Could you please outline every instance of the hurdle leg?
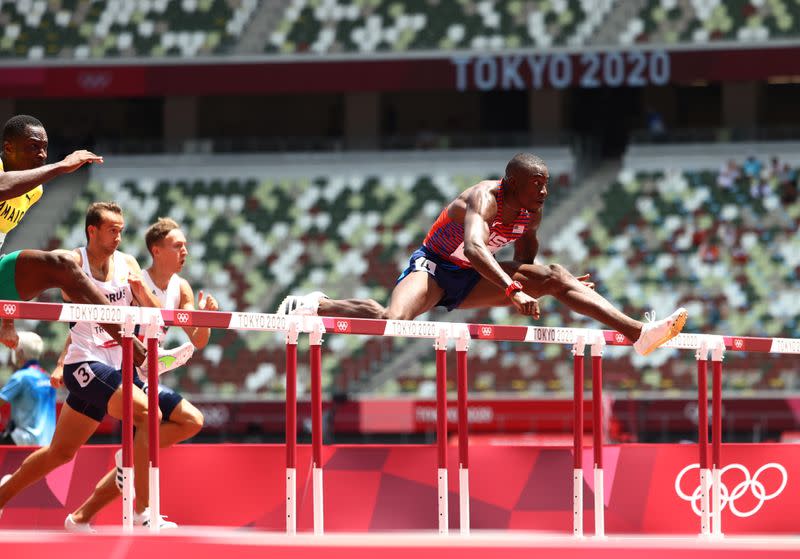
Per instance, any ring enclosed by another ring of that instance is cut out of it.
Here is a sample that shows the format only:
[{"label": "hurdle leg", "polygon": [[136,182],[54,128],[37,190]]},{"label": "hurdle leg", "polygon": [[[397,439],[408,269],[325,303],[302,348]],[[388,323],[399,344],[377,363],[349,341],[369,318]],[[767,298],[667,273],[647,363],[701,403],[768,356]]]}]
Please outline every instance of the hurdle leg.
[{"label": "hurdle leg", "polygon": [[310,335],[310,368],[311,382],[312,420],[313,488],[313,512],[314,534],[324,534],[324,522],[322,452],[323,429],[322,420],[322,391],[321,368],[321,349],[322,337],[321,324],[316,324]]},{"label": "hurdle leg", "polygon": [[447,534],[449,530],[447,454],[447,393],[446,362],[447,330],[441,329],[435,342],[436,358],[436,372],[437,424],[437,430],[436,434],[437,440],[438,468],[437,472],[438,482],[438,528],[440,534]]},{"label": "hurdle leg", "polygon": [[468,332],[462,332],[456,343],[457,369],[458,415],[458,425],[459,475],[459,521],[460,533],[465,535],[470,533],[470,500],[469,477],[469,438],[468,415],[468,389],[467,356],[469,337]]},{"label": "hurdle leg", "polygon": [[713,501],[712,530],[713,536],[723,537],[722,524],[722,510],[724,506],[721,489],[721,470],[722,466],[721,459],[722,429],[722,363],[725,347],[722,340],[718,340],[712,352],[712,374],[713,378],[712,395],[712,457],[713,469],[712,473],[713,489]]},{"label": "hurdle leg", "polygon": [[296,516],[297,512],[296,501],[296,440],[297,436],[296,423],[296,416],[297,400],[296,395],[297,373],[297,355],[298,325],[292,320],[288,325],[288,329],[286,337],[286,451],[286,530],[287,534],[296,534]]},{"label": "hurdle leg", "polygon": [[123,401],[122,424],[122,446],[123,498],[122,522],[123,532],[133,532],[134,498],[133,438],[133,371],[134,367],[133,358],[133,348],[134,322],[132,316],[128,316],[122,326],[121,332],[122,336],[122,395]]},{"label": "hurdle leg", "polygon": [[711,534],[710,519],[710,506],[709,491],[711,475],[708,466],[708,399],[707,376],[707,363],[708,351],[707,346],[704,342],[698,349],[696,353],[698,381],[698,435],[700,490],[700,536],[707,536]]},{"label": "hurdle leg", "polygon": [[583,537],[583,484],[582,455],[584,420],[584,365],[585,337],[579,336],[573,346],[574,383],[573,420],[573,524],[573,536],[578,537]]},{"label": "hurdle leg", "polygon": [[[160,485],[159,462],[160,446],[159,442],[160,424],[158,413],[148,413],[148,436],[149,466],[148,475],[150,520],[150,532],[160,532]],[[159,409],[159,383],[158,360],[158,335],[159,327],[154,317],[147,326],[148,393],[148,409],[154,411]]]},{"label": "hurdle leg", "polygon": [[603,421],[602,370],[602,356],[605,343],[601,333],[592,345],[591,350],[592,361],[593,421],[594,481],[594,507],[595,537],[605,537],[604,520],[604,483],[603,460],[603,447],[604,443],[603,430],[604,426]]}]

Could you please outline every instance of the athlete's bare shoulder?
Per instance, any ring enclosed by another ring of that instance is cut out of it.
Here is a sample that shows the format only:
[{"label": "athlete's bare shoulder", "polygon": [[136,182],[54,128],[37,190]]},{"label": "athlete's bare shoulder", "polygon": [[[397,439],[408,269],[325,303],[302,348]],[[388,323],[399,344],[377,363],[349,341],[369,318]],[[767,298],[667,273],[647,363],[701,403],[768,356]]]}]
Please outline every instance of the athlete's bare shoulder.
[{"label": "athlete's bare shoulder", "polygon": [[494,195],[498,185],[496,181],[487,180],[481,181],[466,189],[451,203],[450,208],[451,217],[454,217],[453,212],[464,213],[469,205],[474,207],[482,201],[490,202],[494,199]]},{"label": "athlete's bare shoulder", "polygon": [[498,181],[492,180],[483,180],[468,188],[462,193],[463,197],[467,198],[476,194],[495,194],[499,186]]},{"label": "athlete's bare shoulder", "polygon": [[76,248],[71,250],[65,249],[54,249],[51,253],[55,254],[68,257],[73,259],[79,266],[83,264],[82,257],[80,249]]},{"label": "athlete's bare shoulder", "polygon": [[191,293],[192,289],[190,283],[183,277],[177,274],[174,275],[178,278],[178,279],[181,290],[188,289]]}]

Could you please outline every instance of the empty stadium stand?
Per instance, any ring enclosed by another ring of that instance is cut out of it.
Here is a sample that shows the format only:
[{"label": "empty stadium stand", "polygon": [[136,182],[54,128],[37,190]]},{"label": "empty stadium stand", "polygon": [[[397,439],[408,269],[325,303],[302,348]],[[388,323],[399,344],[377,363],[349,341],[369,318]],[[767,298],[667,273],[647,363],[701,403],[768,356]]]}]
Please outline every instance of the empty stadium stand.
[{"label": "empty stadium stand", "polygon": [[[653,0],[552,0],[547,2],[410,0],[405,2],[338,0],[149,0],[134,3],[116,0],[0,0],[0,58],[80,60],[125,57],[180,58],[237,54],[295,54],[386,53],[465,49],[481,51],[535,47],[582,46],[705,44],[722,41],[758,43],[796,39],[800,33],[800,6],[792,0],[748,2]],[[259,29],[247,28],[255,20]]]}]

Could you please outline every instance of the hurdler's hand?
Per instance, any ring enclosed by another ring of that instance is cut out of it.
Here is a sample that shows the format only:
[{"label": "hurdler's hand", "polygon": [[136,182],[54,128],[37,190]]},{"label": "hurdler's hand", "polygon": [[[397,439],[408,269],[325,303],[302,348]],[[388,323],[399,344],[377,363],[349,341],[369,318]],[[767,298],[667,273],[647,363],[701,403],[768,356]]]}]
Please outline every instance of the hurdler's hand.
[{"label": "hurdler's hand", "polygon": [[65,157],[61,163],[65,171],[69,173],[78,169],[88,163],[103,163],[103,157],[86,150],[78,150]]},{"label": "hurdler's hand", "polygon": [[537,320],[540,318],[540,312],[538,300],[528,295],[522,291],[517,291],[511,296],[511,301],[521,314],[531,316]]},{"label": "hurdler's hand", "polygon": [[3,319],[0,324],[0,343],[8,347],[13,350],[18,346],[19,338],[13,320]]},{"label": "hurdler's hand", "polygon": [[201,289],[198,293],[198,304],[197,306],[198,310],[217,311],[219,308],[218,302],[216,300],[211,294],[205,294]]},{"label": "hurdler's hand", "polygon": [[63,377],[63,364],[59,363],[52,372],[50,376],[50,383],[53,388],[59,388],[64,386]]},{"label": "hurdler's hand", "polygon": [[128,277],[128,282],[131,288],[132,293],[139,299],[144,299],[147,293],[147,288],[144,284],[143,277],[139,274],[134,272],[129,272]]},{"label": "hurdler's hand", "polygon": [[590,281],[589,282],[590,274],[588,274],[588,273],[581,276],[576,277],[576,279],[586,286],[593,290],[595,289],[595,283]]}]

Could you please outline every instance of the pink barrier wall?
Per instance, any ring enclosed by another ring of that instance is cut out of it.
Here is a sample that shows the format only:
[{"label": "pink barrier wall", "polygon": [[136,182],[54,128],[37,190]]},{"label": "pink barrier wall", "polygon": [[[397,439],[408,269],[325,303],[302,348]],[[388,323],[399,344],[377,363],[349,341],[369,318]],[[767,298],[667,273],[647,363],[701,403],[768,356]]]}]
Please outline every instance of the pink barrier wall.
[{"label": "pink barrier wall", "polygon": [[[162,451],[162,511],[181,525],[249,526],[272,531],[284,531],[284,447],[280,445],[183,445]],[[435,446],[325,446],[325,531],[435,530],[437,525],[436,454]],[[471,512],[473,529],[530,529],[572,532],[572,458],[569,449],[515,446],[473,446],[470,450]],[[605,452],[605,481],[606,529],[608,533],[697,533],[700,525],[689,500],[682,499],[676,490],[676,480],[683,469],[697,462],[696,445],[610,445]],[[737,464],[723,474],[723,483],[734,496],[733,506],[723,510],[723,528],[726,533],[800,533],[800,516],[796,513],[800,498],[800,445],[732,444],[723,447],[724,464]],[[69,463],[13,499],[4,510],[0,528],[59,528],[66,514],[87,498],[99,478],[112,467],[114,446],[87,446]],[[309,446],[298,447],[298,531],[312,531],[311,455]],[[591,534],[593,515],[591,449],[584,450],[586,531]],[[13,471],[31,450],[0,446],[0,475]],[[457,526],[457,449],[450,447],[450,516],[452,528]],[[697,468],[688,470],[677,483],[682,493],[690,497],[698,486]],[[121,505],[118,501],[99,516],[99,524],[119,524]]]}]

